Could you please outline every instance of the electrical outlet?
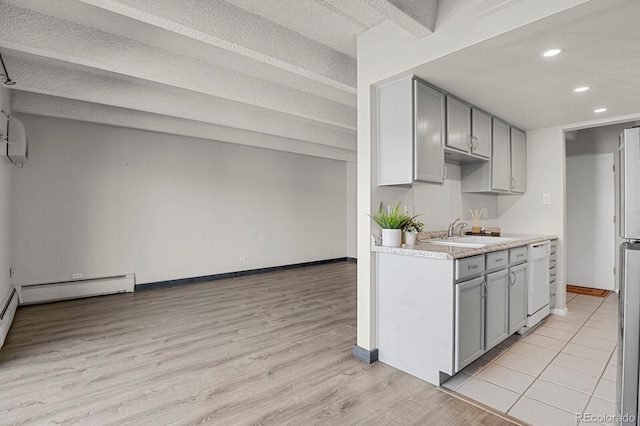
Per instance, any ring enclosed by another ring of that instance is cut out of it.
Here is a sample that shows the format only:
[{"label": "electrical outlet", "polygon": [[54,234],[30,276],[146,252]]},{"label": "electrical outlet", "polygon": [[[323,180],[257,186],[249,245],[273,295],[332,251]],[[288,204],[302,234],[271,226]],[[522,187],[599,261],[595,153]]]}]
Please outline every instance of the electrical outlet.
[{"label": "electrical outlet", "polygon": [[83,273],[73,273],[72,275],[72,279],[82,279],[83,277]]},{"label": "electrical outlet", "polygon": [[488,218],[488,210],[487,208],[483,208],[482,211],[482,217],[484,218]]},{"label": "electrical outlet", "polygon": [[241,261],[246,261],[246,257],[244,256],[242,256],[238,259]]},{"label": "electrical outlet", "polygon": [[551,194],[547,193],[543,193],[542,196],[542,204],[545,205],[550,205],[551,203]]}]

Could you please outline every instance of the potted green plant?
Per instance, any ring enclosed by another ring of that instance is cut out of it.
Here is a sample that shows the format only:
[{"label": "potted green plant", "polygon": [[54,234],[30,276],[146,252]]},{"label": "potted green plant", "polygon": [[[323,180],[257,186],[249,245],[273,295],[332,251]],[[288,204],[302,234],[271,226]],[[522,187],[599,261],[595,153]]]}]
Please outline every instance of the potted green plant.
[{"label": "potted green plant", "polygon": [[415,216],[409,220],[403,227],[405,242],[407,245],[411,246],[415,245],[416,234],[423,231],[424,227],[423,223],[416,220]]},{"label": "potted green plant", "polygon": [[410,216],[400,212],[400,203],[396,201],[386,212],[383,208],[382,202],[378,212],[370,217],[382,228],[382,246],[396,247],[401,245],[402,237],[402,229],[406,223],[412,219]]}]

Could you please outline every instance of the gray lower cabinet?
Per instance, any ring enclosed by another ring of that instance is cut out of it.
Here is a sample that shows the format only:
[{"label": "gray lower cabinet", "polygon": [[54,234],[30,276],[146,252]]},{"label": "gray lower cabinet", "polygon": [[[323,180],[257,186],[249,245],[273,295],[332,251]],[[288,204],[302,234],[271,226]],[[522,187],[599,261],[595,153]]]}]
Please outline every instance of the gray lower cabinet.
[{"label": "gray lower cabinet", "polygon": [[490,350],[509,336],[509,298],[508,275],[508,270],[505,269],[486,275],[486,304],[485,327],[485,351]]},{"label": "gray lower cabinet", "polygon": [[527,314],[527,293],[526,272],[527,264],[526,263],[509,268],[509,275],[508,279],[509,285],[509,335],[516,333],[521,328],[526,324]]},{"label": "gray lower cabinet", "polygon": [[455,289],[455,366],[455,371],[459,371],[472,362],[484,353],[484,328],[486,285],[483,277],[479,277],[474,279],[456,284]]}]

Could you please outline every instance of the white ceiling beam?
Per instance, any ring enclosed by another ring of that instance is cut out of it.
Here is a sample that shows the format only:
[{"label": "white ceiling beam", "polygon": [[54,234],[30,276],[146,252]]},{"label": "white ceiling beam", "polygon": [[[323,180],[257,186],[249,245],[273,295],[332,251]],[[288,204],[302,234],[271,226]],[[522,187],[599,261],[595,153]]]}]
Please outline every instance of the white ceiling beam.
[{"label": "white ceiling beam", "polygon": [[367,4],[389,20],[402,28],[411,34],[418,38],[424,38],[434,32],[438,0],[366,0]]},{"label": "white ceiling beam", "polygon": [[7,62],[11,64],[12,73],[20,77],[16,89],[143,111],[267,134],[342,148],[355,150],[355,131],[342,128],[222,98],[198,93],[141,80],[112,75],[106,72],[97,73],[84,67],[67,68],[49,61],[45,62],[21,55],[6,55]]},{"label": "white ceiling beam", "polygon": [[133,40],[32,11],[0,3],[0,12],[6,24],[0,26],[0,46],[24,52],[30,52],[46,58],[55,59],[140,79],[241,102],[350,129],[355,130],[356,112],[355,107],[340,103],[281,84],[238,72],[197,58],[181,55]]},{"label": "white ceiling beam", "polygon": [[190,38],[242,55],[321,82],[329,86],[355,93],[356,81],[356,62],[353,58],[252,13],[245,11],[222,0],[193,0],[184,2],[174,1],[152,2],[141,0],[77,0],[84,3]]},{"label": "white ceiling beam", "polygon": [[[196,38],[166,29],[162,26],[150,24],[139,20],[132,16],[122,15],[107,9],[96,7],[78,0],[60,0],[52,1],[30,0],[2,0],[2,2],[41,13],[50,16],[77,23],[81,25],[99,30],[184,55],[196,58],[250,75],[285,85],[339,102],[355,106],[355,60],[352,58],[345,62],[351,70],[346,72],[352,81],[353,85],[336,82],[332,85],[330,78],[318,76],[317,70],[302,72],[295,66],[284,66],[278,61],[265,61],[262,56],[255,58],[250,55],[239,54],[231,50],[226,50],[226,43],[210,44],[205,37]],[[301,49],[302,55],[313,55],[310,50]],[[0,20],[0,26],[9,24],[3,20]],[[265,38],[261,43],[269,43]],[[341,59],[348,56],[340,54]],[[316,58],[318,62],[323,58]]]},{"label": "white ceiling beam", "polygon": [[261,148],[288,152],[348,162],[355,162],[356,156],[355,151],[298,140],[206,123],[159,115],[146,112],[75,100],[28,92],[14,91],[11,100],[11,109],[13,113],[24,113],[84,121],[145,130],[237,144]]}]

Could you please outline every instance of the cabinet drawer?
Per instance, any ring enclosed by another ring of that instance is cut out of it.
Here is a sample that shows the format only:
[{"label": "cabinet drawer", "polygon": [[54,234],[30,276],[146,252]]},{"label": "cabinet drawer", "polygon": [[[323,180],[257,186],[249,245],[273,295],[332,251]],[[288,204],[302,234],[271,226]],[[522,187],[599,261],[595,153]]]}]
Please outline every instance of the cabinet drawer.
[{"label": "cabinet drawer", "polygon": [[555,282],[556,278],[556,268],[551,268],[549,271],[549,281],[551,282]]},{"label": "cabinet drawer", "polygon": [[549,293],[550,297],[556,295],[556,285],[555,281],[549,284]]},{"label": "cabinet drawer", "polygon": [[509,250],[509,263],[511,264],[526,261],[527,250],[527,246],[521,246],[523,247],[518,247],[510,249]]},{"label": "cabinet drawer", "polygon": [[456,260],[455,265],[455,279],[459,281],[460,280],[479,274],[485,271],[485,256],[483,255],[471,256],[473,257],[464,258]]},{"label": "cabinet drawer", "polygon": [[486,269],[487,271],[495,269],[504,267],[508,265],[508,250],[503,250],[495,252],[486,253]]}]

